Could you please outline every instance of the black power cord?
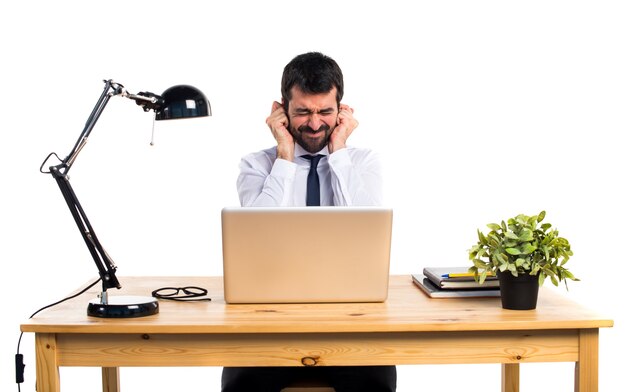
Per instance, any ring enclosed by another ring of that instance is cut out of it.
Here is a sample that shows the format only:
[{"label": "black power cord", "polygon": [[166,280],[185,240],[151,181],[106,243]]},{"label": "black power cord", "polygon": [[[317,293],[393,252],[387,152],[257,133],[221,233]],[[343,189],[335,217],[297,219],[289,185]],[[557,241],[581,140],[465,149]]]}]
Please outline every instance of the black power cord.
[{"label": "black power cord", "polygon": [[[24,372],[25,366],[23,360],[23,356],[20,352],[20,346],[23,334],[21,331],[18,341],[17,348],[17,352],[15,357],[16,373],[16,381],[18,388],[18,392],[21,392],[20,384],[24,382]],[[54,303],[48,305],[41,308],[32,314],[29,319],[33,317],[40,312],[46,309],[57,305],[66,301],[74,298],[84,293],[91,288],[101,281],[101,277],[99,279],[88,286],[79,292]]]}]

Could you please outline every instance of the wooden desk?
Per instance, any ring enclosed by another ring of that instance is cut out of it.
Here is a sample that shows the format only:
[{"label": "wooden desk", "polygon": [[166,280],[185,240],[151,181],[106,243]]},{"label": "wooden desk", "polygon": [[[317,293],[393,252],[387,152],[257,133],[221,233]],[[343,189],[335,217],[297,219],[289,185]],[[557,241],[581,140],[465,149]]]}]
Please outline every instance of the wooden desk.
[{"label": "wooden desk", "polygon": [[205,303],[160,302],[160,313],[149,317],[129,319],[99,319],[86,316],[87,302],[98,294],[94,291],[47,310],[21,325],[21,331],[36,333],[37,384],[39,392],[60,392],[59,366],[91,366],[103,368],[103,391],[114,392],[119,390],[119,367],[144,366],[306,366],[483,363],[502,363],[502,392],[519,391],[519,364],[533,362],[576,362],[575,383],[577,392],[598,391],[598,357],[599,327],[612,327],[613,321],[599,316],[546,288],[541,288],[537,310],[527,311],[502,310],[498,299],[428,299],[412,282],[410,276],[391,276],[389,298],[385,303],[349,304],[228,305],[224,303],[221,277],[128,277],[120,279],[124,288],[111,294],[146,295],[158,287],[195,285],[207,288],[214,301]]}]

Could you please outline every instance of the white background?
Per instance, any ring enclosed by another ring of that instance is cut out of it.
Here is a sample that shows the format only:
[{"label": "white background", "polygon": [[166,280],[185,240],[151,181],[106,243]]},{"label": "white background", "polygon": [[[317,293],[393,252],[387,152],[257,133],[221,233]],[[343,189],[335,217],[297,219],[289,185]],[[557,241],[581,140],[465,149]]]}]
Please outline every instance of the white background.
[{"label": "white background", "polygon": [[[395,1],[374,2],[200,1],[88,1],[11,1],[1,9],[0,159],[2,163],[0,257],[4,273],[0,368],[0,391],[15,390],[13,362],[21,322],[37,309],[59,299],[96,275],[96,270],[52,177],[38,173],[40,163],[51,150],[63,157],[69,152],[109,77],[131,90],[159,93],[174,84],[191,84],[203,90],[213,106],[213,118],[156,124],[155,146],[149,146],[153,115],[143,113],[131,101],[116,97],[110,102],[71,172],[73,185],[99,237],[119,267],[118,276],[133,275],[221,275],[220,208],[238,204],[235,184],[240,156],[274,144],[265,122],[273,100],[279,99],[282,67],[297,54],[316,49],[336,59],[344,71],[346,90],[344,102],[354,107],[360,126],[350,139],[352,145],[376,148],[384,161],[386,204],[395,208],[391,273],[410,274],[427,266],[465,265],[477,229],[520,213],[534,214],[547,209],[547,217],[572,244],[575,253],[569,267],[582,281],[553,289],[615,320],[615,328],[600,330],[600,391],[622,391],[622,360],[625,349],[622,281],[625,209],[623,134],[626,128],[626,7],[622,1]],[[437,390],[494,391],[499,389],[499,365],[399,366],[398,391]],[[123,391],[219,390],[220,368],[121,369]],[[573,391],[573,364],[523,364],[521,391]],[[100,391],[98,368],[61,369],[63,391]],[[27,363],[24,391],[35,391],[34,335],[25,334],[21,350]]]}]

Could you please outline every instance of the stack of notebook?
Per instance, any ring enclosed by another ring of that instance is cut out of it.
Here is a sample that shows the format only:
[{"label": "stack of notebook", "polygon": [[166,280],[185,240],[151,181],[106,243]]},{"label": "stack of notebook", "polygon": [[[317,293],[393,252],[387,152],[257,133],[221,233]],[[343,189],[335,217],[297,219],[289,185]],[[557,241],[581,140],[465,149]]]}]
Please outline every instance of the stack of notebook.
[{"label": "stack of notebook", "polygon": [[487,276],[486,280],[481,284],[475,281],[473,274],[468,273],[468,267],[427,267],[423,269],[423,274],[412,274],[413,282],[429,296],[433,298],[468,297],[500,297],[499,282],[496,276]]}]

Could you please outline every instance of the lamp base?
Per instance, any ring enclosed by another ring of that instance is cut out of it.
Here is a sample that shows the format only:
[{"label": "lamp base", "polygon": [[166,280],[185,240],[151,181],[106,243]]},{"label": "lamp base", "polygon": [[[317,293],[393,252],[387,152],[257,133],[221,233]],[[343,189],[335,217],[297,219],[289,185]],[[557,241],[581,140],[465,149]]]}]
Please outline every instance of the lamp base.
[{"label": "lamp base", "polygon": [[99,298],[90,301],[87,311],[88,316],[104,318],[128,318],[149,316],[159,313],[159,307],[158,302],[154,297],[131,296],[109,296],[106,304],[101,302]]}]

